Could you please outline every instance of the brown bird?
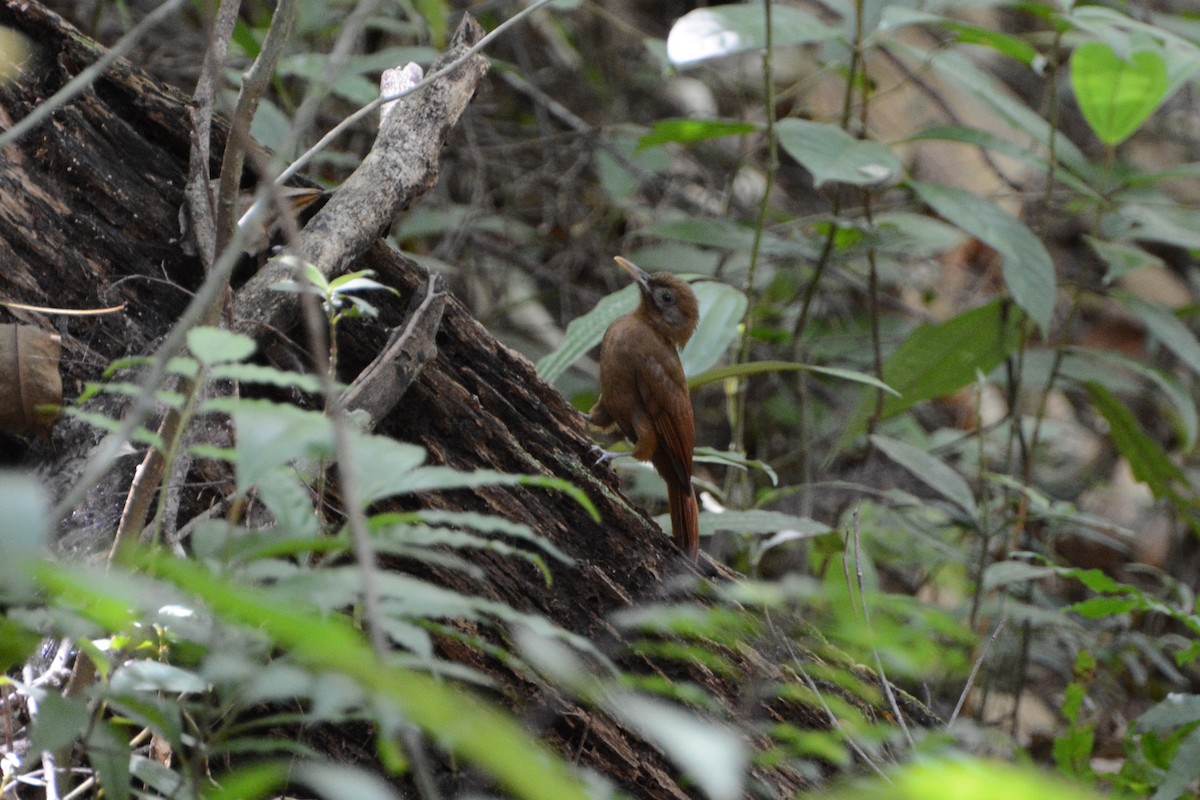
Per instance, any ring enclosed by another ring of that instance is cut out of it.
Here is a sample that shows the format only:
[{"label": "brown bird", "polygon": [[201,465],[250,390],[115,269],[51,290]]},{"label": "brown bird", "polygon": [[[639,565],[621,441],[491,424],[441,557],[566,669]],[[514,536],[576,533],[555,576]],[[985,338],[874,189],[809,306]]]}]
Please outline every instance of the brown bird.
[{"label": "brown bird", "polygon": [[[618,264],[632,275],[641,293],[638,309],[614,321],[602,339],[600,359],[600,397],[588,416],[592,424],[607,431],[616,428],[635,445],[632,455],[640,461],[650,460],[667,485],[673,541],[694,560],[698,554],[698,507],[691,483],[695,431],[690,396],[678,349],[686,345],[698,322],[698,303],[690,285],[666,271],[650,275],[622,257],[615,257]],[[613,453],[603,453],[601,461],[617,456]]]}]

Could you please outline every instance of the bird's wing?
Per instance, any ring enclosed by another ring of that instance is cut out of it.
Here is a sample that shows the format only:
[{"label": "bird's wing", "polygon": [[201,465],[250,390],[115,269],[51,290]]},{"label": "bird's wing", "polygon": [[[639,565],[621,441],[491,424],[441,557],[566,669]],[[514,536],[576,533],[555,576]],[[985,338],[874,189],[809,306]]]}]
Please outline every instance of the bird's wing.
[{"label": "bird's wing", "polygon": [[695,435],[693,412],[685,375],[677,354],[673,349],[654,350],[654,355],[639,365],[637,385],[639,394],[658,440],[652,462],[666,480],[675,482],[677,486],[690,488]]}]

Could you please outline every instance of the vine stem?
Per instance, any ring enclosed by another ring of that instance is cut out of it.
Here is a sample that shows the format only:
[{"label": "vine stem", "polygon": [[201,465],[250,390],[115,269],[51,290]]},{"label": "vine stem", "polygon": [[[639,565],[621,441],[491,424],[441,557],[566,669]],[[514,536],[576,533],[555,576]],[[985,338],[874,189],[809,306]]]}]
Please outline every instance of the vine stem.
[{"label": "vine stem", "polygon": [[[762,63],[766,127],[767,161],[765,183],[754,230],[745,289],[747,308],[743,320],[737,362],[743,364],[749,361],[756,294],[755,285],[761,253],[762,238],[770,206],[770,199],[778,167],[778,144],[775,123],[775,92],[773,76],[772,51],[773,43],[772,0],[763,0],[765,33]],[[730,449],[735,452],[745,453],[745,427],[748,381],[740,377],[737,381],[732,404],[732,432]],[[744,474],[730,470],[726,484],[726,496],[731,495],[735,480],[744,483],[749,479]]]}]

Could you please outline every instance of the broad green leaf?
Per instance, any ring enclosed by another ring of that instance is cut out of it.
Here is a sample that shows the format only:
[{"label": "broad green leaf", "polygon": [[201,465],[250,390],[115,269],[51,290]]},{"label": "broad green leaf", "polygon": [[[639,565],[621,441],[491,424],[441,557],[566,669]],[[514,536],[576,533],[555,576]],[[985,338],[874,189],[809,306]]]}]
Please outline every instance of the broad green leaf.
[{"label": "broad green leaf", "polygon": [[192,355],[206,366],[221,363],[242,361],[251,355],[256,349],[256,344],[253,339],[243,334],[213,327],[197,327],[189,331],[187,335],[188,348]]},{"label": "broad green leaf", "polygon": [[1011,128],[1018,137],[1031,137],[1043,153],[1053,152],[1060,165],[1081,178],[1087,179],[1095,171],[1091,162],[1078,146],[1065,136],[1061,129],[1054,128],[1037,112],[1010,93],[997,91],[995,76],[985,71],[960,52],[937,44],[932,50],[912,46],[901,40],[895,39],[889,42],[889,53],[903,57],[912,69],[922,71],[932,67],[942,79],[971,96]]},{"label": "broad green leaf", "polygon": [[544,380],[552,383],[582,356],[600,342],[611,323],[637,306],[639,294],[635,286],[627,286],[619,291],[602,298],[592,310],[570,322],[560,346],[539,360],[536,369],[539,376]]},{"label": "broad green leaf", "polygon": [[115,721],[106,720],[92,726],[85,743],[85,749],[88,754],[90,764],[96,771],[105,798],[113,800],[130,800],[130,751],[127,737],[122,735]]},{"label": "broad green leaf", "polygon": [[901,162],[889,148],[875,141],[857,139],[835,125],[819,123],[793,118],[780,121],[776,127],[780,145],[812,174],[815,186],[819,187],[828,182],[838,182],[861,186],[871,186],[894,183],[901,177],[903,170]]},{"label": "broad green leaf", "polygon": [[[699,303],[700,320],[696,331],[681,355],[686,373],[706,369],[723,354],[737,333],[737,325],[745,311],[747,301],[743,293],[727,285],[711,281],[699,281],[691,285]],[[558,348],[541,359],[536,368],[540,377],[552,383],[581,356],[599,344],[612,321],[636,308],[640,296],[635,286],[628,286],[600,300],[592,310],[569,323],[563,340]]]},{"label": "broad green leaf", "polygon": [[235,380],[241,382],[276,386],[285,388],[292,387],[313,394],[320,394],[323,389],[320,379],[316,375],[286,371],[258,364],[242,363],[229,363],[213,366],[208,373],[211,378],[219,380]]},{"label": "broad green leaf", "polygon": [[1101,222],[1101,235],[1109,239],[1129,239],[1157,241],[1189,249],[1200,249],[1200,227],[1196,226],[1195,210],[1182,206],[1160,193],[1150,193],[1140,193],[1136,202],[1124,202],[1112,213],[1105,216]]},{"label": "broad green leaf", "polygon": [[1053,263],[1044,245],[1022,222],[975,193],[954,187],[911,181],[911,187],[920,199],[940,215],[997,251],[1001,255],[1004,279],[1015,302],[1024,310],[1043,332],[1048,331],[1055,302],[1056,280]]},{"label": "broad green leaf", "polygon": [[1045,58],[1031,45],[1021,39],[998,31],[967,24],[931,13],[890,4],[883,10],[879,29],[879,33],[886,33],[903,26],[918,24],[934,25],[955,33],[959,42],[986,46],[1002,54],[1018,60],[1040,72],[1045,63]]},{"label": "broad green leaf", "polygon": [[1033,766],[1016,766],[996,760],[970,757],[961,757],[952,759],[930,758],[916,760],[890,772],[887,777],[851,784],[847,788],[827,793],[827,800],[980,800],[1009,800],[1033,798],[1052,798],[1056,800],[1099,800],[1104,796],[1080,783],[1070,782]]},{"label": "broad green leaf", "polygon": [[23,663],[34,650],[42,640],[41,636],[36,632],[4,616],[0,616],[0,672],[6,672],[12,667]]},{"label": "broad green leaf", "polygon": [[349,797],[358,800],[397,800],[400,796],[392,787],[381,778],[361,768],[318,761],[306,761],[297,765],[292,774],[295,780],[315,791],[318,796],[332,800],[344,800]]},{"label": "broad green leaf", "polygon": [[[750,5],[719,5],[693,10],[678,19],[669,32],[666,43],[668,58],[675,64],[684,65],[748,50],[763,48],[766,43],[765,14],[760,4]],[[840,34],[838,30],[824,24],[806,12],[789,6],[772,4],[772,41],[775,46],[802,44],[836,39]]]},{"label": "broad green leaf", "polygon": [[0,537],[0,600],[22,605],[36,595],[29,574],[30,567],[42,557],[51,528],[43,483],[32,474],[0,471]]},{"label": "broad green leaf", "polygon": [[1200,531],[1200,508],[1197,504],[1194,490],[1178,465],[1168,457],[1159,444],[1142,431],[1133,413],[1114,395],[1099,383],[1089,382],[1086,387],[1092,402],[1108,423],[1113,444],[1129,463],[1134,478],[1147,484],[1156,498],[1169,500],[1175,509],[1194,530]]},{"label": "broad green leaf", "polygon": [[354,465],[353,473],[356,481],[361,502],[367,506],[382,498],[398,493],[405,482],[405,477],[414,469],[424,463],[426,454],[424,448],[382,436],[356,435],[351,438],[351,449]]},{"label": "broad green leaf", "polygon": [[956,505],[973,519],[978,518],[978,510],[973,493],[966,481],[960,474],[944,462],[920,448],[906,442],[880,435],[873,435],[871,440],[886,456],[909,472],[915,477]]},{"label": "broad green leaf", "polygon": [[1140,247],[1130,244],[1108,241],[1085,235],[1084,239],[1091,248],[1106,264],[1105,283],[1111,283],[1140,268],[1152,265],[1163,265],[1162,260]]},{"label": "broad green leaf", "polygon": [[[1029,148],[1027,144],[1013,141],[990,131],[963,125],[939,125],[931,127],[909,137],[906,141],[923,141],[932,140],[956,142],[974,145],[986,151],[1003,154],[1019,161],[1043,174],[1050,172],[1050,164],[1047,157],[1039,151]],[[1072,172],[1060,169],[1055,172],[1055,180],[1061,181],[1073,190],[1097,200],[1105,200],[1104,196],[1098,192],[1088,183]]]},{"label": "broad green leaf", "polygon": [[515,796],[537,800],[585,800],[591,795],[563,761],[527,733],[514,719],[498,708],[458,688],[429,675],[392,666],[377,659],[362,634],[340,615],[327,616],[296,604],[284,602],[267,590],[240,585],[215,575],[196,562],[157,554],[145,555],[143,568],[203,600],[221,620],[254,628],[288,651],[294,662],[315,672],[330,672],[348,676],[381,701],[394,704],[412,724],[419,726],[450,752],[479,767]]},{"label": "broad green leaf", "polygon": [[1104,369],[1104,376],[1096,379],[1115,392],[1112,364],[1141,376],[1154,383],[1159,390],[1159,394],[1171,404],[1177,414],[1186,449],[1190,449],[1197,440],[1200,424],[1195,400],[1187,389],[1174,377],[1139,360],[1132,359],[1116,351],[1075,348],[1071,348],[1063,362],[1064,374],[1070,374],[1072,361],[1084,359],[1096,362]]},{"label": "broad green leaf", "polygon": [[139,659],[117,669],[110,678],[110,687],[114,692],[121,693],[151,692],[162,691],[174,694],[204,692],[210,688],[207,682],[193,672],[168,664],[151,660]]},{"label": "broad green leaf", "polygon": [[1099,596],[1080,601],[1066,607],[1066,611],[1075,613],[1087,619],[1100,619],[1129,612],[1138,608],[1140,604],[1136,598],[1125,597]]},{"label": "broad green leaf", "polygon": [[1137,721],[1137,727],[1142,730],[1169,730],[1200,721],[1200,695],[1194,694],[1171,693],[1164,699],[1144,713]]},{"label": "broad green leaf", "polygon": [[734,120],[728,120],[679,118],[661,120],[654,123],[650,131],[639,139],[637,145],[638,149],[670,143],[689,144],[710,139],[751,134],[758,130],[758,126],[752,123]]},{"label": "broad green leaf", "polygon": [[218,774],[214,784],[208,784],[203,796],[204,800],[258,800],[272,794],[287,781],[292,765],[284,761],[259,761],[236,769],[230,772]]},{"label": "broad green leaf", "polygon": [[1200,775],[1200,728],[1191,731],[1180,742],[1163,779],[1151,800],[1171,800],[1189,794],[1188,789]]},{"label": "broad green leaf", "polygon": [[1142,50],[1131,53],[1128,59],[1120,58],[1109,44],[1093,40],[1076,48],[1070,59],[1070,78],[1081,112],[1096,135],[1107,145],[1114,146],[1122,142],[1138,129],[1166,97],[1168,86],[1167,68],[1161,54],[1154,50]]},{"label": "broad green leaf", "polygon": [[741,454],[730,451],[720,451],[710,447],[696,447],[693,453],[693,461],[698,462],[730,465],[743,470],[757,469],[766,473],[774,486],[778,486],[778,476],[772,467],[765,462],[748,458]]},{"label": "broad green leaf", "polygon": [[[806,536],[822,535],[831,532],[832,528],[825,524],[809,518],[775,511],[760,509],[739,510],[731,510],[719,513],[703,512],[699,515],[699,529],[702,536],[710,536],[719,531],[727,531],[757,533],[774,533],[784,530],[794,530]],[[665,527],[669,527],[669,515],[663,515],[655,520]]]},{"label": "broad green leaf", "polygon": [[685,374],[695,375],[711,367],[725,353],[736,336],[748,302],[744,293],[727,284],[710,281],[702,281],[691,285],[698,299],[700,311],[699,323],[693,335],[681,352],[681,358]]},{"label": "broad green leaf", "polygon": [[59,692],[36,690],[34,695],[37,699],[38,713],[30,732],[30,743],[36,752],[59,750],[74,741],[87,727],[91,716],[85,702],[64,698]]},{"label": "broad green leaf", "polygon": [[743,797],[743,781],[749,761],[749,753],[744,738],[734,730],[716,722],[703,722],[694,714],[679,706],[624,690],[612,690],[603,693],[601,703],[608,713],[623,721],[649,742],[664,752],[703,793],[709,800],[734,800]]},{"label": "broad green leaf", "polygon": [[743,377],[769,372],[788,371],[805,371],[869,385],[895,396],[900,396],[899,392],[873,376],[858,371],[838,368],[809,365],[795,362],[769,361],[756,361],[719,367],[694,376],[688,380],[689,388],[694,390],[702,386],[730,378]]},{"label": "broad green leaf", "polygon": [[1200,342],[1192,330],[1167,309],[1132,296],[1122,294],[1117,297],[1129,310],[1143,321],[1151,333],[1195,374],[1200,375]]},{"label": "broad green leaf", "polygon": [[329,420],[323,414],[269,401],[234,398],[214,398],[203,404],[206,410],[224,411],[230,414],[235,426],[237,459],[236,464],[238,492],[244,492],[268,472],[296,460],[330,456],[332,446]]},{"label": "broad green leaf", "polygon": [[1029,563],[1024,561],[1006,560],[991,564],[985,570],[983,577],[983,590],[987,592],[999,587],[1015,583],[1023,583],[1059,574],[1055,568],[1050,566]]},{"label": "broad green leaf", "polygon": [[[882,417],[886,419],[901,413],[919,403],[947,395],[973,383],[978,373],[988,374],[1019,346],[1021,339],[1021,314],[1001,301],[994,301],[984,306],[970,310],[945,322],[924,324],[913,330],[884,364],[884,382],[898,392],[899,396],[885,398]],[[875,405],[874,392],[864,396],[846,433],[847,439],[865,431],[865,424]]]}]

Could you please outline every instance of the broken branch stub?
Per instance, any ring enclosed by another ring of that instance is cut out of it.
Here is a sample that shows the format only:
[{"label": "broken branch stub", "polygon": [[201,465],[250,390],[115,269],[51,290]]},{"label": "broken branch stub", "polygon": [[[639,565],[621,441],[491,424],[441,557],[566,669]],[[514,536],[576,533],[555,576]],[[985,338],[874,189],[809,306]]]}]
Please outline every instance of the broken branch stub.
[{"label": "broken branch stub", "polygon": [[[451,127],[457,122],[489,67],[486,57],[474,53],[455,69],[419,91],[397,99],[382,123],[374,146],[355,172],[336,190],[328,202],[305,227],[289,251],[300,261],[310,263],[328,277],[343,271],[383,233],[402,209],[437,183],[439,155]],[[272,291],[272,285],[292,277],[295,269],[276,257],[239,290],[234,302],[234,328],[256,338],[264,329],[288,330],[294,324],[299,308],[297,295]],[[455,62],[484,36],[483,28],[466,14],[446,52],[431,66],[431,74]]]}]

